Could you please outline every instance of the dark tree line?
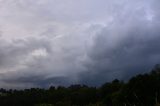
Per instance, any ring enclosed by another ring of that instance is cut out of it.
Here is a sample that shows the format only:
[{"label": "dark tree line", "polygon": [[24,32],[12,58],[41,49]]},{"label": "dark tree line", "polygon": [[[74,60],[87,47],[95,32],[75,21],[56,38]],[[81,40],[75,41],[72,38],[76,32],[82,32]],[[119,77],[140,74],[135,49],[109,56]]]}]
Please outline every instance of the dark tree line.
[{"label": "dark tree line", "polygon": [[132,78],[127,82],[125,83],[116,79],[109,83],[105,83],[100,87],[89,87],[85,85],[72,85],[68,87],[64,87],[62,86],[56,87],[52,86],[48,89],[33,88],[29,89],[19,90],[15,90],[9,89],[11,90],[0,89],[0,106],[159,106],[160,100],[160,68],[158,64],[151,72],[146,74],[140,75],[138,75]]}]

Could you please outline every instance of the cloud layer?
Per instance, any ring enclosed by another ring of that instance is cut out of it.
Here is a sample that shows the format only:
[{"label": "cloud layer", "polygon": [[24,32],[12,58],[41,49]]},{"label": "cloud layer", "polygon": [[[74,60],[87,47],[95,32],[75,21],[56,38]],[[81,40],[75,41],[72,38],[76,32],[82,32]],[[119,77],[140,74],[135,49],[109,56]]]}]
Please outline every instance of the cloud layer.
[{"label": "cloud layer", "polygon": [[160,23],[159,0],[131,0],[133,1],[125,0],[117,1],[119,0],[83,0],[79,1],[71,0],[39,0],[35,1],[31,0],[0,0],[0,75],[0,87],[11,88],[38,87],[46,87],[50,85],[66,85],[74,83],[82,83],[92,85],[99,85],[107,81],[117,78],[125,80],[134,75],[140,73],[148,72],[155,64],[160,63],[160,50],[159,46],[160,32]]}]

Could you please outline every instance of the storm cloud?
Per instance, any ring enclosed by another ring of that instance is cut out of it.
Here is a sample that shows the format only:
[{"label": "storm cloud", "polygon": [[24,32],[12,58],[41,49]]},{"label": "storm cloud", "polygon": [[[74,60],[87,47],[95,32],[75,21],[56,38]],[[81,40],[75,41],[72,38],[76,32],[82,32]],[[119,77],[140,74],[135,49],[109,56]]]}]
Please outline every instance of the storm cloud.
[{"label": "storm cloud", "polygon": [[153,67],[156,64],[160,63],[160,41],[159,43],[160,35],[160,10],[159,6],[160,2],[157,0],[120,0],[122,1],[114,0],[83,0],[79,1],[71,0],[39,0],[35,1],[31,0],[0,0],[0,75],[0,87],[11,88],[42,87],[46,87],[50,85],[67,85],[77,83],[81,83],[91,85],[99,85],[105,82],[118,78],[122,80],[126,80],[132,76],[141,73],[149,72]]}]

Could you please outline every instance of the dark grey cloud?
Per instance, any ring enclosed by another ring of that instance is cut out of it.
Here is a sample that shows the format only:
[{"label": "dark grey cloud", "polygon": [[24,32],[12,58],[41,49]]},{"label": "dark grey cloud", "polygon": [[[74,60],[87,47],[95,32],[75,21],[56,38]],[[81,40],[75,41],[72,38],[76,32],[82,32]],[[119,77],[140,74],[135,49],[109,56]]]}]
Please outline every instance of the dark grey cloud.
[{"label": "dark grey cloud", "polygon": [[[154,10],[154,18],[150,20],[151,19],[148,19],[144,18],[146,13],[143,13],[145,10],[144,8],[139,10],[136,10],[131,14],[127,12],[127,15],[130,17],[125,17],[121,14],[116,20],[116,22],[110,23],[112,24],[107,27],[106,27],[95,37],[93,46],[89,49],[87,55],[90,60],[90,61],[86,62],[86,67],[88,67],[88,73],[82,73],[81,76],[83,76],[82,81],[88,84],[97,85],[104,83],[105,81],[109,81],[115,79],[113,78],[118,78],[124,80],[125,80],[137,74],[144,73],[149,71],[153,68],[155,64],[159,64],[160,62],[160,49],[159,47],[160,43],[159,41],[160,37],[160,33],[159,29],[160,27],[159,23],[159,19],[155,18],[159,15],[159,10]],[[121,18],[125,18],[123,19],[121,21]],[[142,14],[138,14],[138,13],[142,13]]]},{"label": "dark grey cloud", "polygon": [[50,85],[56,85],[54,86],[61,85],[68,85],[74,82],[75,84],[77,78],[74,76],[76,72],[82,68],[79,66],[77,66],[76,57],[80,55],[78,51],[76,52],[70,48],[66,45],[61,48],[57,48],[57,46],[53,44],[52,45],[52,40],[48,39],[43,38],[45,37],[39,38],[29,37],[28,39],[22,40],[14,40],[10,42],[4,41],[6,40],[1,40],[0,53],[0,81],[1,87],[9,88],[11,87],[15,88],[34,87],[47,87]]},{"label": "dark grey cloud", "polygon": [[[42,87],[47,88],[51,86],[58,86],[60,85],[67,86],[73,83],[74,81],[71,80],[73,79],[63,76],[58,76],[51,78],[44,78],[44,75],[27,75],[25,76],[21,76],[13,78],[5,78],[1,79],[1,80],[4,84],[5,82],[4,87],[10,89],[11,86],[18,89],[26,88],[35,87]],[[7,76],[5,75],[3,75],[3,76]],[[2,73],[1,75],[2,77]]]},{"label": "dark grey cloud", "polygon": [[56,0],[52,1],[48,0],[44,1],[44,0],[35,1],[29,0],[0,0],[0,45],[0,87],[13,88],[38,87],[46,87],[50,85],[67,85],[75,83],[83,83],[91,85],[99,85],[107,81],[110,81],[116,78],[126,80],[130,77],[137,74],[147,72],[156,64],[160,62],[160,50],[159,46],[160,32],[160,23],[159,0],[133,0],[135,1],[123,0],[119,1],[115,0],[84,0],[78,1],[72,0],[62,1]]}]

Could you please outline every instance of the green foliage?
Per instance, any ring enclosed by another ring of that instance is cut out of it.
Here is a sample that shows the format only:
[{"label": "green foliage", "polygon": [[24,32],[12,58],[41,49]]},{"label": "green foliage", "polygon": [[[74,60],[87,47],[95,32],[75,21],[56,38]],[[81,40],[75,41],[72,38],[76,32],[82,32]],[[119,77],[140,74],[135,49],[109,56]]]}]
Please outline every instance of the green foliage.
[{"label": "green foliage", "polygon": [[36,104],[38,105],[33,105],[36,106],[55,106],[51,104]]},{"label": "green foliage", "polygon": [[68,87],[64,87],[62,86],[56,87],[52,86],[48,89],[43,89],[35,88],[20,90],[15,90],[9,89],[11,90],[0,89],[0,106],[159,106],[160,100],[160,67],[156,66],[150,73],[141,75],[138,75],[132,78],[126,83],[123,82],[116,79],[109,83],[106,83],[102,85],[102,86],[98,88],[94,87],[89,87],[85,85],[72,85]]}]

